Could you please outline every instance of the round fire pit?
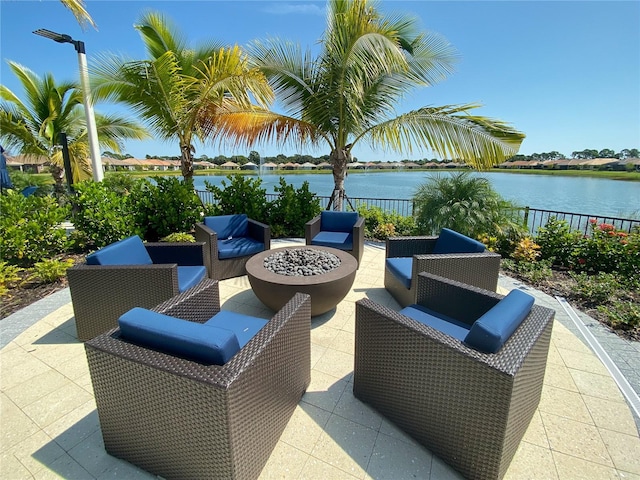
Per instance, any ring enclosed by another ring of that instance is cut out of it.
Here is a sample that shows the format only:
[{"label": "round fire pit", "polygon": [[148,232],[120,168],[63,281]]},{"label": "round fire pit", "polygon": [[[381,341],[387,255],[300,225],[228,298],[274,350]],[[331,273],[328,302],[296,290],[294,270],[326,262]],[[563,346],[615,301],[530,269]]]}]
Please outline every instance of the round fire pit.
[{"label": "round fire pit", "polygon": [[331,310],[347,295],[354,282],[358,263],[353,256],[346,252],[328,247],[314,246],[300,246],[274,249],[256,254],[246,264],[247,275],[255,295],[272,310],[277,311],[285,305],[297,291],[311,295],[311,315],[315,316]]}]

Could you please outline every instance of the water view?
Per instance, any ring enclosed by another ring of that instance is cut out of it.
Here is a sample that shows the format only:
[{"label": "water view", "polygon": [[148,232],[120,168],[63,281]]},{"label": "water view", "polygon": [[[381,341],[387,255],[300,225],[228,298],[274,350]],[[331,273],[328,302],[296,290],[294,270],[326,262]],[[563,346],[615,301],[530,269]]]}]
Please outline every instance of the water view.
[{"label": "water view", "polygon": [[[598,178],[519,174],[494,172],[472,174],[484,176],[489,179],[494,189],[504,198],[515,202],[519,205],[538,209],[573,212],[594,215],[627,218],[640,218],[640,183]],[[346,192],[349,197],[382,198],[393,198],[406,199],[411,198],[417,187],[435,173],[429,172],[398,171],[394,172],[350,172],[345,181]],[[284,175],[268,173],[261,176],[264,188],[270,193],[274,193],[273,187],[277,184],[281,175],[287,183],[299,188],[305,180],[309,182],[310,190],[321,196],[329,196],[333,188],[333,178],[331,174],[302,174]],[[196,190],[205,190],[205,180],[219,187],[226,176],[195,176],[194,181]]]}]

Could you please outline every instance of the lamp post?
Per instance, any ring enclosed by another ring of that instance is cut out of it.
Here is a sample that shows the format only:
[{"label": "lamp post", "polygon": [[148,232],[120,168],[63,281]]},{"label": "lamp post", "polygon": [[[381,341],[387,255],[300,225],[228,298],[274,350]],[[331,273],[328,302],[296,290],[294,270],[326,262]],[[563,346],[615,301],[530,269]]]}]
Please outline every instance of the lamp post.
[{"label": "lamp post", "polygon": [[83,94],[87,128],[94,181],[102,181],[103,177],[103,173],[94,113],[91,99],[85,49],[84,42],[72,39],[70,35],[61,34],[44,29],[38,29],[32,33],[51,39],[59,43],[69,43],[73,44],[78,56],[81,84]]}]

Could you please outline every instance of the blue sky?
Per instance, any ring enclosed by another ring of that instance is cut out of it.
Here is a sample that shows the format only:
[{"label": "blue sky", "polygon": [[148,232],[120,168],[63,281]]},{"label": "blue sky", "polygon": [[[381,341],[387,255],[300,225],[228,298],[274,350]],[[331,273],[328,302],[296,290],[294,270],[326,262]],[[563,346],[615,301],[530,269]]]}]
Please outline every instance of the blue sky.
[{"label": "blue sky", "polygon": [[[481,103],[478,114],[502,119],[527,134],[519,153],[529,154],[556,150],[568,156],[575,150],[610,148],[617,152],[624,148],[640,148],[640,1],[396,1],[382,0],[377,5],[382,12],[405,12],[417,16],[423,28],[443,35],[458,50],[459,58],[455,72],[442,83],[415,91],[396,106],[398,113],[429,105]],[[41,75],[50,71],[58,81],[78,79],[78,61],[72,45],[60,44],[33,34],[33,30],[44,28],[69,35],[85,42],[89,64],[97,54],[121,53],[138,60],[145,57],[142,41],[133,26],[146,8],[163,12],[174,21],[193,45],[212,40],[242,45],[252,40],[272,36],[299,42],[304,47],[313,47],[321,37],[325,26],[325,1],[213,1],[87,1],[86,6],[99,28],[82,30],[71,13],[55,0],[30,1],[2,0],[0,4],[0,81],[20,97],[22,89],[5,62],[12,59]],[[156,141],[126,143],[125,152],[139,158],[149,155],[179,155],[177,144]],[[352,153],[361,161],[432,158],[432,153],[422,151],[407,155],[372,149],[361,143]],[[248,150],[197,144],[196,156],[248,155]],[[282,150],[269,144],[253,148],[263,156],[277,155]],[[290,149],[281,152],[317,155],[328,154],[327,149],[298,151]],[[97,104],[96,111],[126,111],[125,107]]]}]

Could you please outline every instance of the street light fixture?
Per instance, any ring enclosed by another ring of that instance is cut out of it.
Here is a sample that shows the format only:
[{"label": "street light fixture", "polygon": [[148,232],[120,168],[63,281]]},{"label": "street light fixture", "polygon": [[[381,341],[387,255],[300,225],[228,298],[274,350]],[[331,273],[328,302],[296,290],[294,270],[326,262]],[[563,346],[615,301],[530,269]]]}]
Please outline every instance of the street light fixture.
[{"label": "street light fixture", "polygon": [[85,49],[84,41],[74,40],[71,36],[54,32],[46,29],[38,29],[32,33],[55,41],[58,43],[69,43],[73,44],[78,56],[81,84],[83,92],[87,128],[94,181],[101,181],[103,178],[103,173],[94,113],[91,99]]}]

